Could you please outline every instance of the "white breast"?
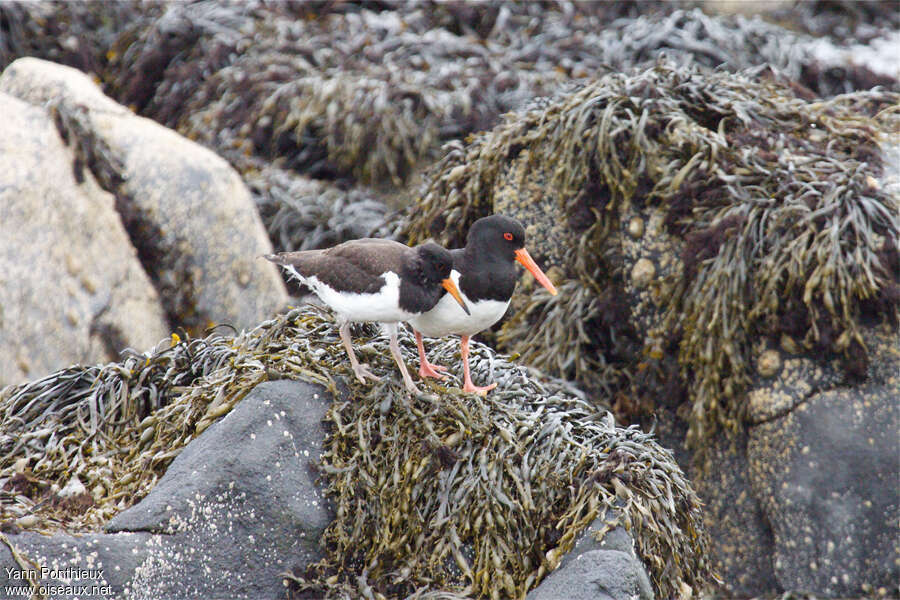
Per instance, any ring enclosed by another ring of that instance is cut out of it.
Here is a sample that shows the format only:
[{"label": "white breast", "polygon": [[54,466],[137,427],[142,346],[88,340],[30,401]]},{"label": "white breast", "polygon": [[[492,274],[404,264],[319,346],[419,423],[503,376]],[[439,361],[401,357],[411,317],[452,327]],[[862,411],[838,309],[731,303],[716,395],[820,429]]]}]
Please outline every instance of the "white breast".
[{"label": "white breast", "polygon": [[389,271],[383,275],[386,282],[378,292],[373,294],[365,293],[340,292],[321,281],[315,276],[306,277],[299,274],[293,266],[288,265],[284,268],[300,281],[312,289],[317,296],[337,314],[340,320],[355,322],[392,322],[407,321],[416,314],[402,310],[399,306],[399,296],[400,278],[396,273]]},{"label": "white breast", "polygon": [[469,300],[463,292],[461,295],[471,311],[471,315],[467,315],[455,300],[449,294],[445,294],[433,309],[409,320],[410,324],[425,336],[430,337],[440,337],[451,334],[464,335],[473,335],[491,326],[502,318],[508,307],[510,301],[483,300],[476,302]]}]

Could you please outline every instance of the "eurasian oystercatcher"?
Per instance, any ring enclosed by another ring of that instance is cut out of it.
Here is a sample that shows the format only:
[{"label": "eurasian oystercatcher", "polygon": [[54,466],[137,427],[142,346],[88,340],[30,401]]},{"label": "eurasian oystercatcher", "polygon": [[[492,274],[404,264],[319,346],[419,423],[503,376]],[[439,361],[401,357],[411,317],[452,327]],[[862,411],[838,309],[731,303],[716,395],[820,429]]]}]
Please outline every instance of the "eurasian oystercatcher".
[{"label": "eurasian oystercatcher", "polygon": [[434,308],[409,320],[415,333],[420,361],[419,376],[443,378],[439,372],[447,368],[427,362],[422,336],[441,337],[450,334],[461,335],[461,352],[464,374],[464,391],[484,394],[496,387],[496,383],[483,387],[474,385],[471,379],[468,360],[470,337],[496,323],[506,312],[517,281],[517,273],[513,262],[518,261],[553,295],[558,294],[556,289],[525,249],[525,230],[518,221],[501,215],[494,215],[478,219],[469,230],[465,248],[452,250],[454,273],[464,301],[471,308],[470,313],[461,310],[444,294]]},{"label": "eurasian oystercatcher", "polygon": [[451,274],[453,261],[449,251],[431,241],[413,248],[390,240],[367,238],[345,242],[329,249],[288,252],[265,256],[312,289],[322,301],[336,313],[341,338],[349,357],[353,371],[360,382],[365,383],[367,377],[378,379],[365,364],[359,364],[352,347],[349,332],[350,322],[381,322],[390,336],[390,350],[400,369],[407,391],[419,393],[409,374],[400,354],[397,336],[397,322],[408,320],[429,310],[443,297],[455,298],[461,313],[470,313]]}]

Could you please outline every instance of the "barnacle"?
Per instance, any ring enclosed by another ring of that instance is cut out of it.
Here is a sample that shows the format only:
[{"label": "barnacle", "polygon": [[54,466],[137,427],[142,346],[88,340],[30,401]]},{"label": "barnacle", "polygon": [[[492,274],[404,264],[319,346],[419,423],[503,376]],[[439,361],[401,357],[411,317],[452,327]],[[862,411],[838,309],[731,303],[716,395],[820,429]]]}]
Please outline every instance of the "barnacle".
[{"label": "barnacle", "polygon": [[[513,364],[481,343],[471,345],[472,376],[496,380],[500,385],[487,397],[460,393],[458,382],[429,384],[428,394],[410,398],[399,380],[385,341],[373,326],[360,326],[357,347],[382,380],[374,385],[361,385],[351,376],[334,321],[318,307],[303,306],[232,337],[214,333],[202,339],[167,339],[148,354],[129,353],[122,362],[93,367],[73,367],[0,392],[0,412],[5,428],[0,440],[0,480],[11,476],[23,456],[30,464],[29,476],[46,486],[79,475],[96,494],[93,504],[78,510],[35,505],[35,493],[20,493],[0,506],[0,521],[31,511],[42,518],[37,529],[97,530],[111,516],[145,496],[182,448],[262,381],[271,378],[298,378],[326,385],[335,398],[325,417],[330,426],[319,466],[322,482],[336,509],[336,518],[324,534],[325,559],[305,572],[283,574],[299,590],[311,590],[330,598],[357,597],[364,586],[370,595],[438,597],[521,597],[558,563],[580,532],[598,516],[628,528],[661,596],[672,596],[682,583],[698,591],[711,580],[698,498],[670,452],[636,427],[620,428],[569,384]],[[434,347],[435,360],[448,364],[459,361],[458,343],[448,339]],[[405,330],[400,335],[402,353],[410,363],[417,357],[413,336]]]}]

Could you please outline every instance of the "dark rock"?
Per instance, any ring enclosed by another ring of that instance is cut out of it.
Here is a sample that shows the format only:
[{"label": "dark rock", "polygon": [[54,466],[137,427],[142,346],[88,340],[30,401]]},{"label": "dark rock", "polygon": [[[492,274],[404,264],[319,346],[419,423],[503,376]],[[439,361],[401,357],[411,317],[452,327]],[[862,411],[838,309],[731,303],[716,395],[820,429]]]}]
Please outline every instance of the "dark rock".
[{"label": "dark rock", "polygon": [[[185,447],[147,497],[112,520],[106,529],[111,533],[80,536],[57,534],[49,538],[30,533],[8,537],[17,550],[46,567],[104,568],[105,584],[113,586],[110,596],[174,600],[181,598],[275,598],[284,593],[280,574],[298,564],[308,564],[322,557],[318,539],[334,515],[315,482],[317,473],[312,464],[319,459],[325,433],[322,422],[331,397],[319,386],[297,381],[283,380],[259,384],[233,410]],[[1,551],[3,566],[15,567],[12,557]]]},{"label": "dark rock", "polygon": [[[771,525],[757,497],[751,488],[753,481],[746,451],[747,441],[745,437],[734,440],[720,438],[710,442],[706,458],[705,473],[693,471],[692,476],[699,493],[704,500],[705,515],[709,515],[709,529],[716,572],[724,582],[723,589],[729,597],[753,597],[782,590],[774,573],[775,559],[775,543]],[[683,436],[679,438],[664,438],[674,444],[679,444]]]},{"label": "dark rock", "polygon": [[562,560],[559,567],[528,593],[527,600],[652,600],[654,596],[652,587],[644,566],[636,555],[632,538],[623,528],[619,527],[605,533],[601,541],[597,541],[592,534],[603,527],[603,518],[598,518],[579,537],[574,547]]},{"label": "dark rock", "polygon": [[[160,551],[151,554],[136,580],[142,588],[156,590],[160,596],[171,598],[213,594],[250,597],[273,596],[283,587],[277,574],[296,564],[308,564],[320,558],[319,537],[334,515],[315,484],[317,474],[312,465],[320,456],[325,431],[321,424],[330,399],[321,386],[287,380],[260,384],[220,421],[211,426],[175,459],[162,479],[141,503],[115,517],[108,525],[108,532],[143,531],[173,534],[169,543],[163,536]],[[180,549],[177,554],[169,551],[175,547]]]},{"label": "dark rock", "polygon": [[142,266],[114,207],[114,198],[100,188],[89,172],[78,179],[72,168],[73,154],[63,143],[47,111],[0,92],[0,220],[0,329],[4,334],[0,350],[0,387],[40,376],[73,363],[113,362],[124,347],[148,348],[167,335],[169,327],[157,293]]},{"label": "dark rock", "polygon": [[577,556],[569,565],[560,568],[549,576],[527,596],[528,600],[624,600],[653,598],[652,592],[647,588],[646,575],[641,569],[640,563],[626,553],[610,550],[595,550]]},{"label": "dark rock", "polygon": [[[90,534],[73,535],[60,533],[48,536],[33,532],[26,532],[8,536],[9,542],[13,544],[17,551],[39,566],[26,564],[25,569],[16,561],[5,544],[0,544],[0,590],[10,586],[29,586],[26,569],[36,569],[33,579],[39,586],[53,586],[58,589],[46,595],[55,600],[96,597],[107,599],[127,597],[132,598],[148,598],[133,583],[133,576],[139,571],[151,548],[158,547],[158,537],[148,533]],[[87,587],[86,593],[81,589],[82,585]],[[26,593],[20,597],[30,597]]]},{"label": "dark rock", "polygon": [[813,590],[832,597],[858,596],[882,588],[895,592],[900,576],[897,545],[897,521],[900,516],[900,442],[897,435],[899,425],[897,399],[900,395],[900,356],[900,337],[896,333],[872,332],[874,361],[865,384],[852,387],[843,386],[814,393],[784,417],[751,428],[747,452],[754,491],[773,531],[775,542],[774,571],[782,588]]}]

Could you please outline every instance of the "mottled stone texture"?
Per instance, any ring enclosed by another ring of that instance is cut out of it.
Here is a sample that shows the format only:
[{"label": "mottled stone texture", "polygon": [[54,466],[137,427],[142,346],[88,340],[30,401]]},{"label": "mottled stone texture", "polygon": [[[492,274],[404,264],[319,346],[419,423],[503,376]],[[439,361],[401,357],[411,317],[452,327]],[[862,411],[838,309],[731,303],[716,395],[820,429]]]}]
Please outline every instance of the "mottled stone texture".
[{"label": "mottled stone texture", "polygon": [[[333,511],[316,482],[314,463],[321,455],[325,432],[322,422],[332,397],[320,386],[285,380],[260,384],[227,415],[212,425],[178,455],[155,487],[141,502],[116,516],[108,525],[108,533],[77,536],[60,533],[50,537],[28,532],[8,537],[17,550],[47,568],[102,568],[103,578],[80,583],[112,586],[112,594],[104,597],[152,600],[171,600],[205,598],[278,598],[285,592],[279,574],[320,559],[319,536],[333,518]],[[0,543],[0,585],[6,584],[6,567],[18,569],[6,546]],[[41,580],[42,585],[62,585],[61,580]],[[53,596],[68,599],[77,595]]]},{"label": "mottled stone texture", "polygon": [[[160,293],[166,310],[173,322],[196,333],[213,324],[227,323],[239,329],[253,326],[286,303],[287,293],[275,267],[257,258],[273,250],[250,194],[237,173],[218,155],[152,121],[138,116],[105,96],[88,76],[74,69],[31,58],[21,58],[7,67],[0,79],[0,90],[38,107],[51,102],[68,130],[69,143],[82,149],[87,166],[103,171],[107,185],[116,196],[116,207],[145,268]],[[72,159],[57,161],[60,169],[69,168]]]},{"label": "mottled stone texture", "polygon": [[875,361],[865,382],[857,386],[841,386],[815,393],[786,416],[751,428],[747,451],[754,492],[773,531],[775,544],[775,575],[784,589],[804,589],[835,597],[856,596],[882,587],[894,594],[892,587],[900,578],[897,522],[900,509],[897,484],[900,479],[900,450],[897,400],[900,396],[900,340],[896,334],[873,333]]},{"label": "mottled stone texture", "polygon": [[114,205],[114,197],[101,189],[89,172],[74,172],[72,151],[65,146],[47,110],[0,92],[0,217],[0,386],[21,383],[74,363],[91,363],[117,360],[119,351],[127,346],[147,350],[170,332],[158,293],[143,268]]}]

